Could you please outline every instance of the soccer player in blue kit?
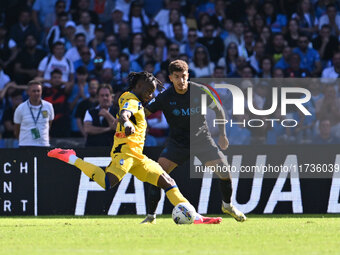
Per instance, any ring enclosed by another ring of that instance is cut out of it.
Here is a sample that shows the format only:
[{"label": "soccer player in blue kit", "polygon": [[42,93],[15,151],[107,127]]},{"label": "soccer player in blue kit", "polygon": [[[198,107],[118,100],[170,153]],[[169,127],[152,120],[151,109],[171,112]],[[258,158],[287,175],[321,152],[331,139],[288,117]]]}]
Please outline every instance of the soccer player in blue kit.
[{"label": "soccer player in blue kit", "polygon": [[[200,112],[195,114],[180,114],[196,106],[190,105],[190,94],[199,95],[204,91],[206,87],[202,85],[188,81],[189,76],[187,62],[180,60],[175,60],[169,64],[169,78],[173,85],[169,88],[160,94],[145,107],[145,111],[147,116],[159,110],[163,111],[169,125],[170,129],[169,141],[159,157],[158,162],[165,171],[169,173],[190,158],[190,145],[191,143],[192,154],[198,157],[204,166],[220,166],[225,169],[228,164],[224,155],[211,137],[205,118]],[[222,196],[222,212],[230,215],[238,221],[242,222],[246,220],[246,216],[231,204],[232,185],[229,173],[216,173],[219,178],[219,184]],[[142,223],[156,223],[156,209],[161,196],[161,189],[155,186],[150,186],[147,198],[148,202],[147,215]],[[208,96],[207,106],[216,112],[216,118],[221,119],[225,119],[224,111],[221,105],[215,100]],[[224,125],[219,128],[220,134],[218,144],[222,150],[226,150],[229,144]],[[197,105],[197,109],[200,109],[200,100],[195,100]],[[201,220],[204,221],[204,216]]]}]

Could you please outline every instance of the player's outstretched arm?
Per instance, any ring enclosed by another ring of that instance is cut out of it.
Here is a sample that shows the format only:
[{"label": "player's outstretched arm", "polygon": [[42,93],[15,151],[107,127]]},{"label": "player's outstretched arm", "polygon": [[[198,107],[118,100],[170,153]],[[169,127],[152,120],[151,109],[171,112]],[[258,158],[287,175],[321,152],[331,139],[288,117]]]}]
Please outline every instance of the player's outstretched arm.
[{"label": "player's outstretched arm", "polygon": [[120,124],[125,127],[125,135],[128,136],[136,132],[134,126],[130,120],[130,118],[132,115],[132,113],[130,111],[126,110],[122,110],[120,113],[119,120]]},{"label": "player's outstretched arm", "polygon": [[[222,150],[228,149],[229,143],[228,139],[226,135],[226,130],[225,125],[218,125],[220,135],[219,136],[218,144]],[[226,119],[224,110],[221,104],[218,104],[220,103],[216,101],[216,107],[213,108],[214,111],[217,119],[221,119],[225,120]]]}]

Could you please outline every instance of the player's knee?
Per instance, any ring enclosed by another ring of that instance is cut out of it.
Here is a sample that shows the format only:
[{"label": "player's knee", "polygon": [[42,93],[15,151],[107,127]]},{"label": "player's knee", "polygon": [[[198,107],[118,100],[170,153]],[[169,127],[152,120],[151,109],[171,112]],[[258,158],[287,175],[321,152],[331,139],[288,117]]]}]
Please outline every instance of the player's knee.
[{"label": "player's knee", "polygon": [[164,173],[159,177],[158,183],[158,187],[165,189],[167,189],[171,187],[176,185],[176,184],[175,180],[171,178],[168,174]]}]

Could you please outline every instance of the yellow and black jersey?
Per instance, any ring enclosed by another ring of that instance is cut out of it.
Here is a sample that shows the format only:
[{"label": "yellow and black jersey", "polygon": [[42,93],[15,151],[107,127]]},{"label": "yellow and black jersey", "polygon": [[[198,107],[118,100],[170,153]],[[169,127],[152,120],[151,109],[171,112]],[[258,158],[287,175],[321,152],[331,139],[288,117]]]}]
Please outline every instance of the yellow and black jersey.
[{"label": "yellow and black jersey", "polygon": [[114,139],[114,144],[111,153],[112,154],[120,152],[135,156],[142,158],[144,157],[142,153],[144,145],[147,123],[145,117],[144,109],[141,102],[134,93],[130,92],[125,92],[120,96],[119,101],[119,112],[117,115],[117,119],[122,110],[130,111],[132,115],[130,118],[130,120],[133,124],[135,128],[135,133],[129,136],[125,136],[125,127],[120,123],[117,124],[116,132]]}]

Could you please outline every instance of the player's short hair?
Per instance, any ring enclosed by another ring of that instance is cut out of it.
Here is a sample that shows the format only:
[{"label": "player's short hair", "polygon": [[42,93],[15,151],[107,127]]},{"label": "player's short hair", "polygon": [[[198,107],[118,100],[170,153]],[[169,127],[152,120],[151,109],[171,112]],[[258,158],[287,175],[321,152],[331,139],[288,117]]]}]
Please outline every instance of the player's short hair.
[{"label": "player's short hair", "polygon": [[170,74],[172,74],[174,72],[179,72],[188,71],[189,68],[187,63],[185,61],[181,60],[177,59],[179,60],[175,60],[170,63],[168,69]]},{"label": "player's short hair", "polygon": [[135,87],[138,82],[139,81],[143,81],[149,83],[156,82],[157,86],[161,86],[159,87],[163,88],[161,81],[156,78],[153,74],[145,71],[141,72],[132,72],[128,75],[128,79],[129,85],[128,91],[130,91]]},{"label": "player's short hair", "polygon": [[113,94],[113,90],[111,85],[107,83],[102,83],[104,84],[100,84],[98,87],[97,92],[96,94],[98,95],[101,89],[107,89],[109,90],[111,95]]},{"label": "player's short hair", "polygon": [[27,86],[30,87],[34,85],[40,85],[42,88],[42,83],[40,81],[34,80],[32,80],[28,82]]}]

